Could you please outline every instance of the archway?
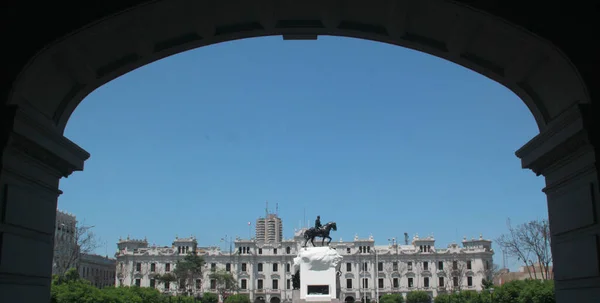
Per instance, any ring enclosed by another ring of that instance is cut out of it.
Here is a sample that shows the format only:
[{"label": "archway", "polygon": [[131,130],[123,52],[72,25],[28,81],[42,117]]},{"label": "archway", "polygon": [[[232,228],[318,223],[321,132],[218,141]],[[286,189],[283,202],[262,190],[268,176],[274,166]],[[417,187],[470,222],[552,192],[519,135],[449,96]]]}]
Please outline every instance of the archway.
[{"label": "archway", "polygon": [[256,297],[256,298],[254,302],[257,303],[265,303],[265,301],[264,297],[260,296]]},{"label": "archway", "polygon": [[362,38],[416,49],[465,66],[504,85],[519,95],[532,112],[541,133],[517,152],[525,167],[546,177],[550,222],[552,227],[557,301],[593,302],[600,294],[597,282],[600,278],[598,204],[598,180],[595,151],[590,135],[593,117],[590,108],[590,96],[579,73],[567,58],[554,45],[518,27],[465,6],[445,1],[314,2],[258,3],[236,0],[224,5],[219,2],[208,4],[184,0],[175,2],[155,2],[123,12],[86,27],[64,39],[52,38],[53,42],[33,58],[19,73],[18,79],[8,84],[11,88],[2,113],[4,122],[1,183],[3,194],[0,272],[5,278],[0,286],[3,302],[46,302],[48,297],[52,238],[59,179],[81,169],[89,154],[64,137],[62,133],[71,113],[85,96],[101,85],[129,71],[167,56],[201,46],[237,39],[270,35],[282,35],[287,39],[307,39],[322,35],[335,35]]},{"label": "archway", "polygon": [[344,300],[344,302],[351,303],[355,301],[354,297],[352,296],[346,296]]},{"label": "archway", "polygon": [[281,299],[278,297],[274,296],[272,297],[271,297],[269,302],[272,303],[281,303]]}]

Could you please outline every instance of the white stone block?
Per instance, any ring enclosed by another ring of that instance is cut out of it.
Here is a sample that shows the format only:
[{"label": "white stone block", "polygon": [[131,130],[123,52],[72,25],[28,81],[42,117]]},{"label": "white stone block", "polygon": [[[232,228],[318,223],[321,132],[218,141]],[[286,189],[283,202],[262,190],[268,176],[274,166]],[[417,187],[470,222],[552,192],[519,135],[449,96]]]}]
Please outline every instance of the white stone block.
[{"label": "white stone block", "polygon": [[294,260],[294,270],[300,269],[300,299],[309,302],[330,302],[336,298],[336,267],[343,258],[336,250],[329,247],[310,247],[301,249],[298,255]]}]

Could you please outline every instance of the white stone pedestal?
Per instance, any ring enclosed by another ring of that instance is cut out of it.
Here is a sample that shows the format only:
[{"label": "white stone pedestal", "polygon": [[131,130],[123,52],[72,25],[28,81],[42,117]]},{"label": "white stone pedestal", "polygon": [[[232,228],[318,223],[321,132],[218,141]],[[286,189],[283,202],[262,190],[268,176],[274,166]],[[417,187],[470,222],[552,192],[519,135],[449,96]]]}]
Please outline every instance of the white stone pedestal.
[{"label": "white stone pedestal", "polygon": [[329,302],[336,301],[336,267],[343,258],[336,250],[328,247],[309,247],[307,248],[301,248],[299,254],[294,260],[294,267],[296,271],[299,267],[300,273],[300,293],[299,298],[301,302]]}]

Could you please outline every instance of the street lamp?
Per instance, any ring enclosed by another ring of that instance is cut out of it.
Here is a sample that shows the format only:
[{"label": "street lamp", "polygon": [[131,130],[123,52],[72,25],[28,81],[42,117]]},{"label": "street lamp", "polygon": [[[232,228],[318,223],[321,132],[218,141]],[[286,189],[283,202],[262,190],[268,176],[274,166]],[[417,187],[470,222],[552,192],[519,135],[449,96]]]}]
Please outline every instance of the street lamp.
[{"label": "street lamp", "polygon": [[491,297],[491,301],[492,303],[494,302],[494,298],[493,294],[494,292],[494,288],[490,288],[489,290]]},{"label": "street lamp", "polygon": [[231,236],[228,237],[226,234],[224,238],[221,238],[221,242],[225,242],[229,244],[229,261],[230,271],[233,271],[232,256],[232,247],[233,241]]}]

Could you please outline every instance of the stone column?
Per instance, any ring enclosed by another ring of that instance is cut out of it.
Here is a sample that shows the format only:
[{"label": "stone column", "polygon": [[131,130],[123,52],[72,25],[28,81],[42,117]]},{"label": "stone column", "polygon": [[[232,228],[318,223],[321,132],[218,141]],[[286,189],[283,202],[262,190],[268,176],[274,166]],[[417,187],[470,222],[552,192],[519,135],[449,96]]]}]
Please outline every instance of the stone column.
[{"label": "stone column", "polygon": [[88,158],[89,154],[67,139],[57,131],[50,119],[43,116],[31,108],[0,106],[0,121],[2,125],[0,138],[0,302],[22,303],[29,302],[49,302],[55,221],[57,204],[57,199],[60,194],[59,181],[61,177],[66,177],[76,170],[82,170],[84,161]]},{"label": "stone column", "polygon": [[594,133],[594,128],[598,127],[600,123],[595,122],[591,105],[574,105],[549,124],[547,128],[520,149],[516,154],[522,161],[523,168],[529,168],[537,174],[545,176],[546,186],[543,190],[547,196],[556,292],[557,303],[578,302],[597,302],[600,297],[600,280],[599,243],[600,227],[598,218],[600,207],[598,199],[599,195],[598,189],[599,181],[597,155],[599,144],[596,140],[598,133]]}]

